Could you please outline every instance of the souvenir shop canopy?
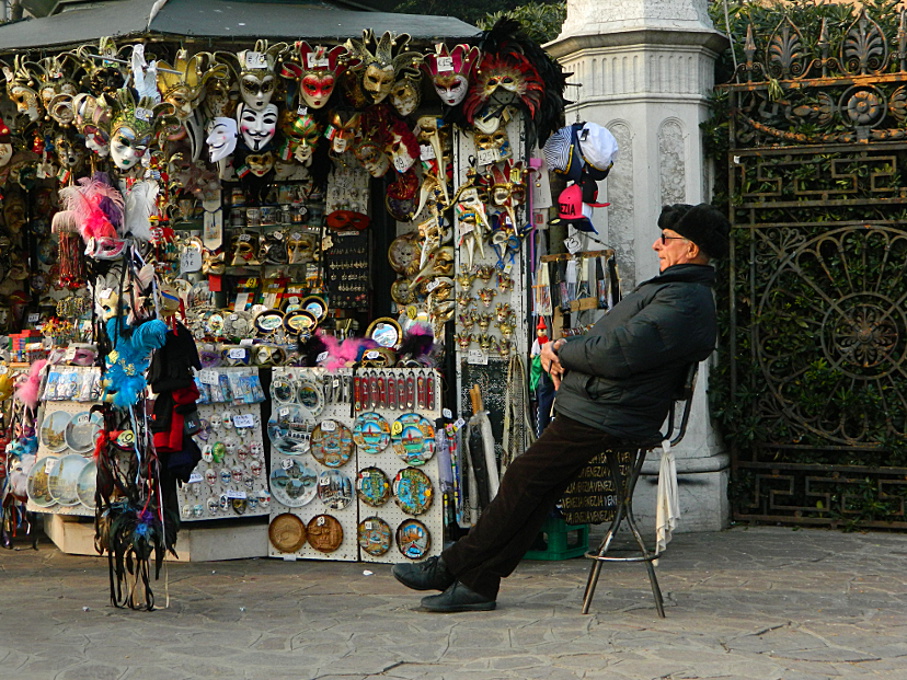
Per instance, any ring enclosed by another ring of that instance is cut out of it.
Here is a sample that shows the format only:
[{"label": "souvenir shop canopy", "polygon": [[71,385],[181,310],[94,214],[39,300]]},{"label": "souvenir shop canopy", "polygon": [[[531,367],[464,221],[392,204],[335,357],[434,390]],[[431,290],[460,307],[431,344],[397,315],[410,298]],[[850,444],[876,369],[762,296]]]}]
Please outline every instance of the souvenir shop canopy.
[{"label": "souvenir shop canopy", "polygon": [[371,28],[378,34],[405,29],[413,38],[429,40],[477,37],[478,29],[453,17],[373,12],[353,9],[355,3],[333,2],[261,2],[254,0],[115,0],[107,2],[93,3],[88,8],[70,10],[51,16],[21,21],[0,26],[0,53],[20,49],[33,49],[37,46],[65,48],[107,36],[117,39],[144,36],[239,39],[276,38],[343,39],[358,36],[364,28]]}]

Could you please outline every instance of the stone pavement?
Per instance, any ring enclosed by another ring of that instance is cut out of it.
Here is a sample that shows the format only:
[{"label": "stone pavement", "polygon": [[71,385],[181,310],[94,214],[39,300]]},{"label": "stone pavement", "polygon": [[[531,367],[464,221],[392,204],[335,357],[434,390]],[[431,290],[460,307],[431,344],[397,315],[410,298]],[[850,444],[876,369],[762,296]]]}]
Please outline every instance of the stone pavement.
[{"label": "stone pavement", "polygon": [[657,572],[666,597],[667,619],[657,618],[644,568],[640,564],[605,565],[591,615],[580,614],[588,561],[524,562],[502,588],[497,612],[444,615],[418,612],[419,596],[395,582],[387,565],[259,559],[212,563],[171,563],[154,590],[161,604],[169,588],[170,607],[152,612],[121,611],[108,606],[106,560],[64,555],[45,540],[37,550],[0,551],[0,679],[5,680],[160,680],[178,679],[359,680],[364,678],[453,680],[698,679],[818,680],[907,677],[907,535],[740,527],[724,532],[676,535]]}]

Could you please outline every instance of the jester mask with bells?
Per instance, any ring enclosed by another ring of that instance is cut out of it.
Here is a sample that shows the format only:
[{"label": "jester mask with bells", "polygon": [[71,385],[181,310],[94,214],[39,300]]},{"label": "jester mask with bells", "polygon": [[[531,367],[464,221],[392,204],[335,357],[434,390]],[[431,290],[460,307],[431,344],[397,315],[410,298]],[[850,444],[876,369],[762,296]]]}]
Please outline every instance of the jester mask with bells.
[{"label": "jester mask with bells", "polygon": [[73,55],[63,54],[46,57],[39,62],[41,69],[38,73],[39,83],[39,94],[43,108],[56,123],[62,126],[66,126],[72,123],[74,116],[72,102],[74,97],[79,91],[74,76],[75,72],[79,66]]},{"label": "jester mask with bells", "polygon": [[474,67],[480,61],[481,53],[478,47],[459,44],[449,51],[446,44],[437,44],[434,53],[424,57],[423,69],[429,74],[435,89],[444,104],[451,107],[460,104],[466,96],[468,90],[470,76]]},{"label": "jester mask with bells", "polygon": [[89,45],[84,45],[78,48],[75,53],[82,61],[82,68],[85,74],[82,80],[82,89],[86,90],[95,96],[114,93],[125,85],[126,79],[125,57],[123,53],[131,49],[130,45],[119,49],[110,37],[102,37],[97,46]]},{"label": "jester mask with bells", "polygon": [[15,104],[17,112],[32,123],[38,121],[42,114],[41,104],[38,93],[38,73],[43,70],[39,64],[27,60],[21,55],[15,55],[13,69],[3,65],[3,71],[6,81],[6,88],[9,99]]},{"label": "jester mask with bells", "polygon": [[240,96],[243,102],[250,108],[261,111],[269,104],[276,89],[277,83],[275,69],[280,53],[288,46],[284,43],[279,43],[269,46],[268,41],[259,39],[256,43],[255,50],[242,50],[235,56],[238,60],[238,77],[240,88]]},{"label": "jester mask with bells", "polygon": [[311,115],[307,114],[299,115],[291,111],[286,111],[282,117],[281,130],[285,138],[285,143],[279,157],[287,160],[292,157],[301,164],[309,166],[316,146],[321,136],[321,127]]},{"label": "jester mask with bells", "polygon": [[282,77],[296,81],[299,88],[299,106],[319,109],[325,106],[333,93],[338,77],[346,69],[346,62],[344,58],[347,54],[347,48],[340,45],[330,48],[323,46],[312,47],[306,41],[297,41],[292,56],[292,61],[284,62],[280,73]]},{"label": "jester mask with bells", "polygon": [[330,142],[330,155],[336,159],[350,149],[356,141],[359,134],[360,113],[350,110],[334,110],[331,115],[329,127],[325,130],[325,135]]},{"label": "jester mask with bells", "polygon": [[74,124],[79,133],[84,136],[84,145],[94,154],[105,159],[109,154],[110,149],[109,136],[112,112],[103,98],[96,98],[92,95],[87,93],[79,93],[73,100]]},{"label": "jester mask with bells", "polygon": [[179,127],[179,122],[174,115],[174,109],[171,103],[162,102],[156,103],[151,97],[142,97],[137,103],[130,88],[122,88],[116,92],[116,97],[110,104],[114,112],[110,125],[110,156],[115,167],[122,172],[130,170],[136,166],[151,146],[156,144],[159,136]]},{"label": "jester mask with bells", "polygon": [[185,49],[180,49],[177,53],[172,65],[162,61],[158,61],[157,84],[163,101],[173,105],[176,117],[181,121],[187,120],[200,102],[205,92],[204,84],[210,78],[225,78],[228,70],[226,65],[216,63],[213,55],[202,52],[197,53],[190,57]]},{"label": "jester mask with bells", "polygon": [[390,95],[394,84],[399,78],[403,69],[418,69],[423,56],[418,52],[406,50],[411,39],[408,34],[400,34],[396,36],[390,32],[385,32],[377,42],[372,29],[365,29],[362,40],[348,40],[346,46],[353,58],[358,59],[359,63],[351,68],[359,78],[366,95],[372,103],[382,102]]}]

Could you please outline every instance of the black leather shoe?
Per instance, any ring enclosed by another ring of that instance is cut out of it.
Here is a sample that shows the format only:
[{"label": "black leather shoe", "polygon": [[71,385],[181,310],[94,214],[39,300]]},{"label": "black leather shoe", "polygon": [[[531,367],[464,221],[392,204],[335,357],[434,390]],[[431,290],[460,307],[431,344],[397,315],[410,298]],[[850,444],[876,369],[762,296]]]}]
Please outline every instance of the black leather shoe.
[{"label": "black leather shoe", "polygon": [[444,591],[455,581],[455,577],[448,569],[441,557],[436,556],[419,563],[397,563],[392,569],[392,573],[399,582],[411,589],[420,591],[427,590],[437,590]]},{"label": "black leather shoe", "polygon": [[488,611],[496,609],[496,601],[474,591],[458,581],[454,581],[442,594],[426,597],[421,600],[421,607],[428,611],[446,613],[473,611]]}]

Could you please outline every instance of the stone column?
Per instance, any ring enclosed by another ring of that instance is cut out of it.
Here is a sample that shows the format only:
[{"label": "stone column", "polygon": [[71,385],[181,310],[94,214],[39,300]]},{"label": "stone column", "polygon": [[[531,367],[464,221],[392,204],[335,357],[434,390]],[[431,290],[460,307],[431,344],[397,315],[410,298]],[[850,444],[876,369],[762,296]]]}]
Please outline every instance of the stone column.
[{"label": "stone column", "polygon": [[[662,205],[676,203],[694,204],[709,200],[712,180],[704,154],[699,124],[708,117],[707,97],[714,84],[713,65],[718,54],[727,44],[726,38],[715,30],[708,15],[706,0],[567,0],[567,16],[560,36],[545,47],[574,75],[568,81],[582,86],[568,88],[567,97],[575,102],[567,108],[567,119],[596,122],[609,128],[620,144],[620,155],[607,180],[600,185],[611,207],[595,211],[594,221],[603,240],[616,250],[624,291],[658,273],[658,261],[650,247],[658,234],[657,219]],[[680,531],[714,530],[728,526],[727,484],[729,459],[711,426],[705,390],[708,382],[707,366],[700,370],[691,419],[684,441],[676,449],[681,508]],[[656,477],[647,475],[637,486],[636,511],[643,526],[653,526]],[[647,473],[657,472],[658,456],[652,456],[643,471]]]}]

